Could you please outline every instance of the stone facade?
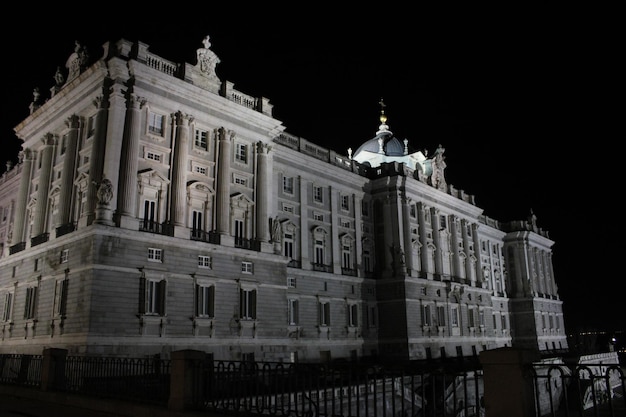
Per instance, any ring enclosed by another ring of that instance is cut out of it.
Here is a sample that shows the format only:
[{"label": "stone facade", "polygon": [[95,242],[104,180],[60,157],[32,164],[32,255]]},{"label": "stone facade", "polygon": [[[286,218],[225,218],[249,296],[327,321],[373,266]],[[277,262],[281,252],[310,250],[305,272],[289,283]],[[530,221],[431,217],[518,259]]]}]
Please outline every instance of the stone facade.
[{"label": "stone facade", "polygon": [[53,87],[49,100],[33,102],[30,115],[14,129],[23,142],[19,163],[0,178],[0,309],[0,353],[40,353],[43,347],[65,348],[72,354],[137,356],[169,354],[182,348],[204,351],[219,359],[279,361],[312,361],[371,356],[416,359],[477,355],[480,351],[507,346],[552,350],[567,349],[562,308],[552,271],[551,250],[553,243],[533,218],[505,223],[486,217],[471,196],[445,182],[442,146],[429,157],[394,139],[381,110],[381,126],[372,144],[367,142],[352,155],[344,156],[286,132],[266,98],[255,98],[233,89],[233,83],[219,80],[214,70],[219,60],[209,49],[208,36],[197,56],[212,61],[180,65],[150,53],[147,45],[124,40],[104,44],[104,55]]}]

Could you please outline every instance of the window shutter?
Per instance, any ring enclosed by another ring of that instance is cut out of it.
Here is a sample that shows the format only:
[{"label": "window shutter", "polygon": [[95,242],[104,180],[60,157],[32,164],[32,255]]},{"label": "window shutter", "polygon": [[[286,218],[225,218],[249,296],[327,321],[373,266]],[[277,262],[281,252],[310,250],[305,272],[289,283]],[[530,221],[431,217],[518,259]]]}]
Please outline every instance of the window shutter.
[{"label": "window shutter", "polygon": [[146,312],[146,281],[145,277],[141,277],[140,279],[139,292],[139,301],[138,306],[139,314],[145,314]]},{"label": "window shutter", "polygon": [[250,295],[251,309],[250,315],[252,319],[256,319],[256,302],[257,290],[253,290]]},{"label": "window shutter", "polygon": [[166,297],[166,282],[167,281],[163,280],[159,282],[158,287],[158,313],[161,315],[165,315]]},{"label": "window shutter", "polygon": [[298,324],[299,324],[299,300],[295,300],[294,305],[294,310],[295,308],[294,315],[295,323]]},{"label": "window shutter", "polygon": [[210,317],[214,317],[214,312],[215,308],[214,303],[215,305],[215,288],[214,286],[210,286],[208,290],[208,301],[209,309],[208,313]]},{"label": "window shutter", "polygon": [[243,318],[244,316],[244,302],[245,304],[244,290],[242,289],[240,289],[240,293],[239,310],[239,318]]},{"label": "window shutter", "polygon": [[194,302],[194,316],[197,317],[200,315],[201,288],[199,284],[195,284],[195,288],[194,295],[195,293]]},{"label": "window shutter", "polygon": [[68,295],[68,291],[69,281],[70,280],[66,279],[62,281],[61,298],[60,308],[59,312],[61,316],[65,316],[66,314],[67,301]]}]

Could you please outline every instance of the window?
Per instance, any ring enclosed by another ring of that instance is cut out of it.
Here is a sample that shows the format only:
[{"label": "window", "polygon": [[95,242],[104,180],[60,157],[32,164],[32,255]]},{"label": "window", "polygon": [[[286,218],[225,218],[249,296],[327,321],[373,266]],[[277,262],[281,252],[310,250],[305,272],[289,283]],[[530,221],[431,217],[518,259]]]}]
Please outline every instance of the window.
[{"label": "window", "polygon": [[194,145],[195,147],[206,151],[208,148],[208,133],[206,130],[196,129],[195,132],[195,138]]},{"label": "window", "polygon": [[485,323],[484,311],[480,310],[479,313],[479,323],[481,327],[484,327]]},{"label": "window", "polygon": [[241,265],[241,269],[242,273],[248,274],[252,274],[253,272],[253,263],[248,261],[243,261]]},{"label": "window", "polygon": [[240,176],[235,175],[234,178],[234,182],[236,185],[247,186],[247,180],[244,178]]},{"label": "window", "polygon": [[164,128],[163,130],[164,122],[164,116],[153,112],[149,112],[148,119],[148,132],[159,136],[163,136]]},{"label": "window", "polygon": [[55,286],[55,290],[53,312],[54,317],[62,317],[66,315],[66,310],[68,291],[69,280],[67,278],[60,280],[56,281]]},{"label": "window", "polygon": [[502,314],[501,319],[502,328],[503,330],[507,329],[507,322],[506,317],[507,316],[503,315]]},{"label": "window", "polygon": [[353,327],[354,327],[358,326],[358,305],[356,304],[349,304],[348,307],[348,326]]},{"label": "window", "polygon": [[438,307],[437,308],[437,313],[438,325],[441,326],[445,326],[446,324],[445,306],[440,306]]},{"label": "window", "polygon": [[235,159],[236,161],[244,163],[247,163],[247,145],[239,143],[236,144]]},{"label": "window", "polygon": [[197,210],[193,210],[192,213],[192,230],[195,231],[203,231],[203,214],[201,211]]},{"label": "window", "polygon": [[372,272],[371,268],[370,251],[368,250],[363,250],[363,268],[365,272]]},{"label": "window", "polygon": [[39,270],[40,260],[39,258],[35,258],[34,261],[34,270],[35,272]]},{"label": "window", "polygon": [[351,225],[349,220],[341,219],[341,223],[340,221],[342,227],[346,228],[350,228]]},{"label": "window", "polygon": [[459,312],[458,307],[454,306],[451,309],[451,326],[454,327],[458,327],[459,325]]},{"label": "window", "polygon": [[416,213],[416,209],[415,205],[411,204],[410,207],[410,217],[415,218],[416,218],[417,214]]},{"label": "window", "polygon": [[67,263],[69,258],[69,249],[64,249],[66,250],[61,251],[60,256],[60,263]]},{"label": "window", "polygon": [[156,248],[148,248],[148,259],[149,261],[158,262],[162,262],[162,249]]},{"label": "window", "polygon": [[215,287],[212,285],[205,285],[195,284],[195,313],[196,317],[214,317],[214,307]]},{"label": "window", "polygon": [[211,261],[211,257],[209,256],[203,255],[199,255],[198,258],[198,264],[199,268],[211,269],[210,268],[212,267]]},{"label": "window", "polygon": [[257,291],[254,289],[245,289],[241,288],[240,291],[240,318],[244,320],[252,320],[256,319],[256,299]]},{"label": "window", "polygon": [[297,299],[288,299],[288,324],[291,325],[297,325],[299,321],[298,319],[299,309],[299,303]]},{"label": "window", "polygon": [[151,160],[157,162],[161,162],[161,154],[159,154],[152,152],[148,151],[146,154],[146,159]]},{"label": "window", "polygon": [[194,172],[203,175],[207,175],[208,170],[207,169],[206,167],[198,165],[195,165],[194,168]]},{"label": "window", "polygon": [[87,136],[88,138],[93,136],[95,132],[95,116],[91,116],[88,118],[87,125]]},{"label": "window", "polygon": [[60,153],[60,155],[64,155],[66,151],[67,145],[67,135],[64,135],[61,140]]},{"label": "window", "polygon": [[293,213],[294,211],[294,207],[291,205],[283,204],[283,211],[289,213]]},{"label": "window", "polygon": [[430,305],[422,305],[422,326],[431,326],[431,322]]},{"label": "window", "polygon": [[25,306],[24,313],[24,319],[33,319],[35,318],[37,298],[37,287],[27,287]]},{"label": "window", "polygon": [[446,217],[444,215],[440,215],[439,217],[440,221],[440,230],[445,230],[447,226]]},{"label": "window", "polygon": [[319,325],[322,326],[329,326],[330,324],[330,302],[326,301],[320,301],[319,304]]},{"label": "window", "polygon": [[12,318],[13,298],[13,293],[7,293],[4,298],[5,298],[4,308],[3,313],[3,321],[8,322],[10,322]]},{"label": "window", "polygon": [[315,263],[320,265],[324,265],[324,242],[321,240],[316,239],[315,242],[315,248],[314,246],[315,254]]},{"label": "window", "polygon": [[293,259],[293,247],[294,245],[293,234],[289,233],[285,233],[283,239],[283,255],[291,259]]},{"label": "window", "polygon": [[367,315],[367,322],[369,327],[376,327],[377,323],[377,310],[376,306],[369,306],[367,310],[366,309]]},{"label": "window", "polygon": [[314,213],[314,220],[320,221],[324,221],[324,217],[323,214],[319,213]]},{"label": "window", "polygon": [[156,201],[146,200],[144,201],[143,220],[143,225],[144,229],[148,230],[152,230],[154,228],[156,219]]},{"label": "window", "polygon": [[468,324],[470,328],[476,327],[475,318],[475,308],[469,308],[468,311]]},{"label": "window", "polygon": [[288,277],[287,280],[287,287],[290,288],[296,288],[296,278],[294,277]]},{"label": "window", "polygon": [[342,245],[342,267],[346,269],[350,269],[352,268],[351,259],[351,249],[349,245]]},{"label": "window", "polygon": [[141,296],[140,305],[140,314],[161,315],[165,315],[165,309],[166,285],[166,280],[149,280],[143,277],[142,276],[140,283],[140,292]]},{"label": "window", "polygon": [[283,176],[283,193],[292,195],[293,193],[293,186],[294,180],[293,182],[293,177],[289,177]]},{"label": "window", "polygon": [[341,208],[344,210],[349,210],[349,196],[347,195],[342,195],[341,198]]},{"label": "window", "polygon": [[321,186],[313,186],[313,197],[315,202],[322,203],[323,201],[323,190]]}]

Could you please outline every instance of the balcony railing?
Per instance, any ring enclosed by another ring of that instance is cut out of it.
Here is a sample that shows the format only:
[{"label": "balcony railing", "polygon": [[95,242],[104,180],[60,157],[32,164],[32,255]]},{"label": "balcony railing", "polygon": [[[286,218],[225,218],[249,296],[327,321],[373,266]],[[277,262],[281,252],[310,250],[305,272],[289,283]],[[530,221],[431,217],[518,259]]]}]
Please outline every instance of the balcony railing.
[{"label": "balcony railing", "polygon": [[25,250],[26,246],[26,242],[21,242],[14,245],[9,248],[9,252],[10,254],[14,254],[22,251]]},{"label": "balcony railing", "polygon": [[333,271],[333,269],[331,265],[328,265],[316,263],[312,262],[311,264],[314,271],[327,272],[332,273]]},{"label": "balcony railing", "polygon": [[256,251],[260,251],[261,250],[261,246],[259,241],[258,240],[242,238],[243,237],[235,237],[235,242],[234,240],[235,247],[239,248],[248,249]]},{"label": "balcony railing", "polygon": [[49,233],[43,233],[39,235],[32,238],[31,239],[31,247],[33,247],[46,242],[49,240]]},{"label": "balcony railing", "polygon": [[169,236],[174,236],[174,226],[170,224],[166,223],[158,223],[153,221],[141,220],[139,226],[139,231],[147,232],[157,234]]},{"label": "balcony railing", "polygon": [[196,241],[201,241],[220,245],[220,236],[218,232],[212,231],[207,232],[202,230],[192,229],[190,239]]},{"label": "balcony railing", "polygon": [[351,276],[357,276],[357,270],[352,268],[346,268],[342,267],[341,270],[342,275]]},{"label": "balcony railing", "polygon": [[75,225],[72,223],[67,223],[56,228],[56,236],[57,238],[69,233],[73,232],[75,229]]}]

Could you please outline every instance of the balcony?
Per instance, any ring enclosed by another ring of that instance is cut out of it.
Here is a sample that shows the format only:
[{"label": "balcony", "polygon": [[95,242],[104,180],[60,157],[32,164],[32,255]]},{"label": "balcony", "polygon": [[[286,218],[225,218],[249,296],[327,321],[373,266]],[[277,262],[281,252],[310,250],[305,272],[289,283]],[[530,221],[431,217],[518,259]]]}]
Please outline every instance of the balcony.
[{"label": "balcony", "polygon": [[235,237],[234,243],[236,248],[239,248],[252,250],[260,252],[261,248],[260,242],[256,240],[252,239],[248,239],[240,237]]},{"label": "balcony", "polygon": [[174,236],[174,226],[170,224],[166,223],[158,223],[153,221],[141,220],[139,226],[139,231],[151,233],[168,236]]},{"label": "balcony", "polygon": [[57,238],[72,232],[74,231],[76,227],[73,223],[67,223],[56,228],[56,236]]},{"label": "balcony", "polygon": [[14,254],[22,251],[25,250],[26,246],[26,242],[21,242],[14,245],[9,248],[9,255]]},{"label": "balcony", "polygon": [[292,268],[296,268],[300,269],[301,267],[301,263],[300,261],[295,259],[291,259],[288,263],[287,266]]},{"label": "balcony", "polygon": [[312,267],[312,270],[316,271],[332,273],[333,271],[333,269],[331,265],[327,265],[316,263],[311,263]]},{"label": "balcony", "polygon": [[213,231],[206,232],[202,230],[193,229],[191,232],[190,239],[195,241],[199,241],[206,242],[214,244],[220,244],[220,236],[217,232]]},{"label": "balcony", "polygon": [[342,275],[351,276],[357,276],[357,270],[352,268],[346,268],[342,267],[341,270]]},{"label": "balcony", "polygon": [[31,239],[31,247],[33,247],[46,242],[49,240],[49,233],[43,233],[39,235],[32,238]]}]

